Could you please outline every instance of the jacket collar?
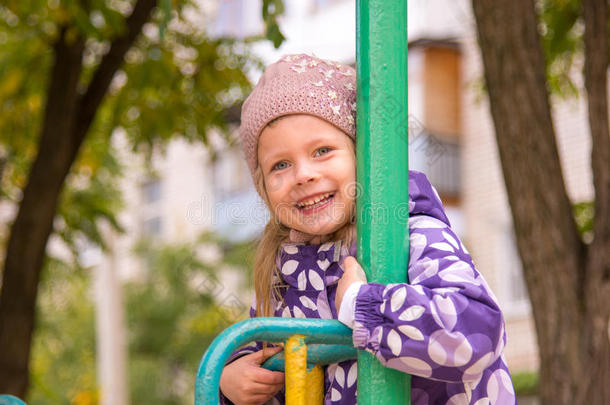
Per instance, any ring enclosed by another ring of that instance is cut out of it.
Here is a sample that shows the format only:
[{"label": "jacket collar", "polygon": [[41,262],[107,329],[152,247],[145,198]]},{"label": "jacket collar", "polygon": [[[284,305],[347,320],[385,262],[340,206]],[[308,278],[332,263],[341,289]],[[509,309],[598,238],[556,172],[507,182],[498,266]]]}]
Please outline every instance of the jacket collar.
[{"label": "jacket collar", "polygon": [[340,239],[339,241],[329,242],[319,245],[315,245],[300,243],[285,243],[281,245],[281,251],[276,261],[278,272],[284,282],[301,290],[306,288],[306,284],[303,280],[307,278],[311,279],[309,272],[312,271],[316,273],[326,286],[336,284],[343,273],[343,261],[346,256],[356,254],[356,242],[349,249]]}]

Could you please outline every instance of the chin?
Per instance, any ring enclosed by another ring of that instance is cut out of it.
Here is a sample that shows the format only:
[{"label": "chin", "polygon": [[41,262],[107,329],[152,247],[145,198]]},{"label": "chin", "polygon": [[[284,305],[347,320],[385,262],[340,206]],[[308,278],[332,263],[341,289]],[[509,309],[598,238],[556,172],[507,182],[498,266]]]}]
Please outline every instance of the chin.
[{"label": "chin", "polygon": [[323,236],[331,234],[335,232],[340,229],[345,224],[327,224],[322,226],[312,227],[302,227],[297,230],[309,234],[319,236]]}]

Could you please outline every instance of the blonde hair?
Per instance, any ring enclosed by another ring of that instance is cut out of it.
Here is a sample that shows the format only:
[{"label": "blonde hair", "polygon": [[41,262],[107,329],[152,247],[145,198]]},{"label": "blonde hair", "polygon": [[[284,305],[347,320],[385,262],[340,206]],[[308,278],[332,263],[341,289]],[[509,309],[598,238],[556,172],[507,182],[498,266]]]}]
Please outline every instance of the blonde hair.
[{"label": "blonde hair", "polygon": [[[256,250],[253,273],[256,299],[256,315],[269,317],[274,315],[273,303],[282,301],[281,289],[283,286],[279,283],[282,279],[280,272],[277,265],[277,260],[281,252],[282,243],[289,241],[290,228],[281,223],[271,208],[266,192],[263,175],[259,165],[254,172],[254,184],[268,207],[271,217],[264,230]],[[330,236],[329,241],[343,240],[349,249],[356,237],[354,218]]]}]

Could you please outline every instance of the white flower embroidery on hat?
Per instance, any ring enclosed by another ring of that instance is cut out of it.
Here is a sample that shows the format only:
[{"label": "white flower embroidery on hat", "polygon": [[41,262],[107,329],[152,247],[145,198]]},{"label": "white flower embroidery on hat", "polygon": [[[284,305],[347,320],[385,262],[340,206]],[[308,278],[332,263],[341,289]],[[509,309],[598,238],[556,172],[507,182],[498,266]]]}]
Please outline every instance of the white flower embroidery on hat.
[{"label": "white flower embroidery on hat", "polygon": [[291,66],[290,69],[300,74],[305,72],[306,70],[306,68],[305,67],[301,67]]},{"label": "white flower embroidery on hat", "polygon": [[329,69],[331,70],[321,72],[324,74],[326,80],[328,80],[332,78],[332,75],[334,71],[333,69]]},{"label": "white flower embroidery on hat", "polygon": [[320,80],[320,81],[312,83],[313,86],[319,87],[323,87],[324,83],[323,85],[323,81]]},{"label": "white flower embroidery on hat", "polygon": [[356,104],[355,102],[351,104],[351,109],[354,111],[356,111]]},{"label": "white flower embroidery on hat", "polygon": [[352,116],[351,115],[347,115],[347,119],[350,124],[353,124],[354,122],[354,120]]},{"label": "white flower embroidery on hat", "polygon": [[334,105],[330,104],[331,109],[332,109],[334,114],[336,115],[340,115],[340,111],[341,105]]},{"label": "white flower embroidery on hat", "polygon": [[303,59],[295,63],[295,66],[302,67],[300,68],[305,68],[307,66],[308,62],[306,59]]},{"label": "white flower embroidery on hat", "polygon": [[344,84],[345,88],[351,91],[355,89],[354,88],[351,82],[348,82]]},{"label": "white flower embroidery on hat", "polygon": [[318,62],[315,60],[310,60],[308,63],[308,64],[310,67],[314,67],[318,65]]},{"label": "white flower embroidery on hat", "polygon": [[336,99],[337,98],[337,94],[336,91],[332,90],[331,90],[327,92],[328,96],[332,99]]}]

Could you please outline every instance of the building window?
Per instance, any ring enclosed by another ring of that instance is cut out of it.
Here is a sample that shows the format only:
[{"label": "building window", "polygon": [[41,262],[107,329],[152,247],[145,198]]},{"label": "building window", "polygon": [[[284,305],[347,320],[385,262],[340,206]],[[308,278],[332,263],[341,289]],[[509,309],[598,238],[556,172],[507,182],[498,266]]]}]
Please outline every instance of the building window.
[{"label": "building window", "polygon": [[241,154],[241,151],[236,148],[226,148],[218,154],[218,157],[213,166],[215,195],[218,200],[222,200],[243,192],[248,189],[252,181],[251,180],[248,168]]},{"label": "building window", "polygon": [[312,13],[316,13],[325,8],[333,4],[340,2],[342,0],[314,0],[313,2]]},{"label": "building window", "polygon": [[161,198],[161,183],[159,179],[154,179],[147,182],[142,185],[142,191],[144,203],[150,204],[159,201]]},{"label": "building window", "polygon": [[140,185],[141,204],[139,208],[140,224],[140,228],[141,236],[156,238],[161,236],[163,231],[162,208],[161,204],[162,200],[162,183],[160,178],[151,178]]},{"label": "building window", "polygon": [[410,126],[409,131],[409,169],[420,171],[426,174],[430,182],[434,185],[443,201],[449,200],[450,201],[459,198],[461,184],[460,183],[460,150],[458,139],[450,137],[435,136],[422,127],[416,128]]},{"label": "building window", "polygon": [[142,230],[143,235],[151,237],[155,237],[160,235],[162,231],[162,222],[159,216],[154,217],[150,218],[143,221]]},{"label": "building window", "polygon": [[217,159],[213,162],[214,188],[215,200],[213,216],[214,230],[220,235],[231,241],[237,242],[254,238],[261,233],[268,220],[268,214],[265,205],[254,188],[250,173],[239,149],[235,147],[227,147],[218,153]]},{"label": "building window", "polygon": [[217,15],[212,29],[212,33],[214,36],[223,37],[230,36],[239,38],[243,37],[244,13],[244,0],[223,0],[218,3]]},{"label": "building window", "polygon": [[424,172],[435,187],[444,203],[450,205],[460,205],[460,176],[461,90],[460,77],[461,54],[458,46],[453,40],[436,40],[423,39],[409,43],[409,69],[409,165],[411,169]]}]

